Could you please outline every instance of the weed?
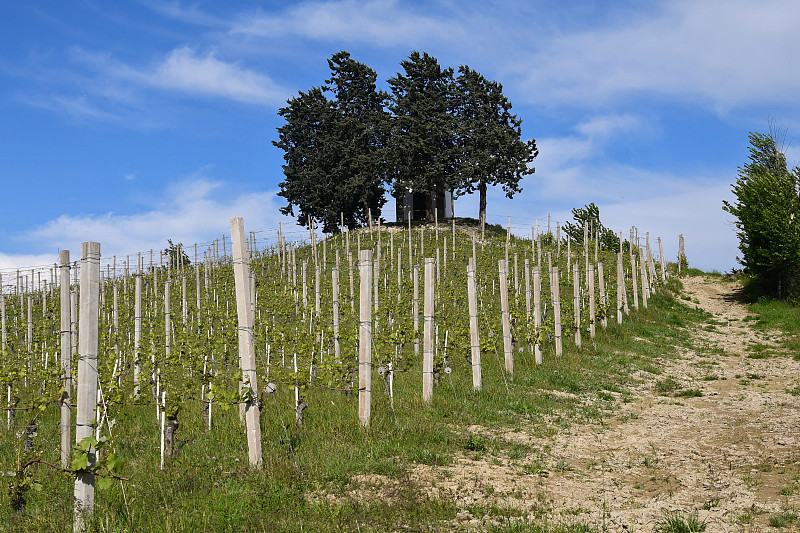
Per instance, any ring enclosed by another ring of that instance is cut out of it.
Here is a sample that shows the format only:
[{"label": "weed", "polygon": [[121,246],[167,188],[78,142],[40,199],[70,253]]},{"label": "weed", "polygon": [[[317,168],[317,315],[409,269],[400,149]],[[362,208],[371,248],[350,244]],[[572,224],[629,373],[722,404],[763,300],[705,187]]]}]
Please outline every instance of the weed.
[{"label": "weed", "polygon": [[790,511],[785,511],[779,514],[770,516],[768,522],[771,527],[778,528],[783,528],[788,526],[792,524],[796,521],[798,517],[797,513]]},{"label": "weed", "polygon": [[668,394],[674,392],[680,388],[680,383],[670,376],[669,376],[664,379],[657,381],[655,387],[656,392],[660,394]]},{"label": "weed", "polygon": [[679,511],[671,512],[665,511],[662,519],[656,523],[654,530],[657,533],[684,533],[703,532],[706,528],[706,522],[699,519],[697,513],[689,514]]},{"label": "weed", "polygon": [[702,507],[703,510],[710,510],[718,507],[720,502],[720,498],[716,497],[709,500],[704,503]]},{"label": "weed", "polygon": [[644,467],[645,466],[649,468],[649,467],[653,467],[657,464],[658,464],[659,460],[657,457],[645,456],[643,460]]},{"label": "weed", "polygon": [[761,485],[763,482],[750,475],[751,474],[746,474],[742,479],[743,482],[747,488],[753,488],[753,487]]},{"label": "weed", "polygon": [[571,464],[563,459],[559,459],[557,463],[553,467],[555,471],[562,473],[573,470]]}]

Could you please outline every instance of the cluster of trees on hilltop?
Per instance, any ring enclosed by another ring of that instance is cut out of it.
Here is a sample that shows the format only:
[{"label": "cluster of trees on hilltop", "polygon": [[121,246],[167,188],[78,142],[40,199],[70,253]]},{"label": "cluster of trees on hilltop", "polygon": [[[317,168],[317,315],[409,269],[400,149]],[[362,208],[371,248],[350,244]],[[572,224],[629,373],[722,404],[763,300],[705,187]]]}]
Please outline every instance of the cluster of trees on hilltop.
[{"label": "cluster of trees on hilltop", "polygon": [[[509,198],[521,190],[519,180],[535,171],[530,164],[538,154],[534,139],[523,141],[521,137],[521,119],[511,112],[511,103],[503,93],[502,85],[465,66],[459,67],[457,77],[452,68],[442,68],[436,59],[426,53],[413,52],[401,64],[403,71],[388,80],[391,94],[377,88],[375,71],[350,57],[349,52],[339,51],[328,60],[331,76],[321,85],[290,99],[279,112],[286,122],[278,129],[279,139],[272,144],[284,151],[284,179],[277,194],[288,201],[281,213],[297,217],[299,224],[306,226],[312,218],[327,233],[339,232],[340,214],[344,215],[344,225],[353,228],[366,225],[370,210],[375,217],[380,216],[387,190],[400,199],[405,192],[421,192],[439,195],[451,190],[456,196],[479,191],[479,220],[485,224],[487,186],[501,185]],[[433,204],[429,201],[425,209],[428,220],[433,220]]]}]

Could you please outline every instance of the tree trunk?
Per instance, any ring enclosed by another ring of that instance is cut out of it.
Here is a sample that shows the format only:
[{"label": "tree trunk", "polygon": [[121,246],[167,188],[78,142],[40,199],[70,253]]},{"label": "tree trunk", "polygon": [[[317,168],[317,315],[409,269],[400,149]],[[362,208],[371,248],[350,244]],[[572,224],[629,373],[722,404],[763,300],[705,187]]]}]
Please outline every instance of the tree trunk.
[{"label": "tree trunk", "polygon": [[486,197],[487,193],[487,187],[485,182],[481,181],[479,184],[479,220],[480,224],[481,232],[485,232],[486,212],[486,207],[487,201]]},{"label": "tree trunk", "polygon": [[167,421],[164,429],[165,435],[164,439],[165,441],[165,459],[171,459],[174,453],[175,435],[180,425],[176,416],[167,416]]},{"label": "tree trunk", "polygon": [[437,193],[429,193],[425,195],[426,222],[430,223],[434,222],[434,211],[435,203],[434,199]]}]

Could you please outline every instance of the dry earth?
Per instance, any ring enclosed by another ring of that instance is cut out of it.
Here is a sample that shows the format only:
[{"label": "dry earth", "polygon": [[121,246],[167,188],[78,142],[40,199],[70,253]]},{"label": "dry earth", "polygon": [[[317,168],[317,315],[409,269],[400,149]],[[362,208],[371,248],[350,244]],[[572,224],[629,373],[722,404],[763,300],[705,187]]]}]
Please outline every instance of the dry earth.
[{"label": "dry earth", "polygon": [[[641,373],[641,382],[633,388],[632,401],[616,402],[618,410],[605,417],[603,423],[577,423],[549,438],[534,437],[524,431],[500,433],[477,427],[469,429],[522,444],[528,452],[517,458],[466,454],[447,467],[419,466],[408,479],[433,495],[454,498],[460,510],[454,530],[482,530],[498,522],[497,516],[546,520],[553,524],[584,523],[605,532],[653,531],[664,520],[665,512],[682,512],[706,522],[706,532],[779,531],[775,526],[782,518],[784,531],[799,530],[800,495],[800,395],[800,362],[776,346],[777,332],[762,332],[752,328],[746,308],[732,296],[737,285],[714,278],[694,278],[685,279],[684,300],[713,314],[713,320],[692,331],[692,348],[661,362],[662,374]],[[373,490],[378,498],[397,483],[378,476],[367,476],[354,480],[353,490],[363,497]],[[656,383],[672,377],[684,391],[699,391],[702,396],[687,397],[659,394]]]}]

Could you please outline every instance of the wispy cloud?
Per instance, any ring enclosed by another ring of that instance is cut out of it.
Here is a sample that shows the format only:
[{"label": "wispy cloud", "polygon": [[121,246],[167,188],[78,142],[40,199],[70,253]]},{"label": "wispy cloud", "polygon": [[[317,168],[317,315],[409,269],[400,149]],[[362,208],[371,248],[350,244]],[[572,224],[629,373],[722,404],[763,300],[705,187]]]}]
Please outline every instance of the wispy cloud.
[{"label": "wispy cloud", "polygon": [[800,73],[785,67],[791,63],[800,44],[800,37],[793,22],[800,17],[800,4],[789,0],[776,0],[754,3],[743,0],[715,0],[703,2],[675,0],[669,2],[646,4],[647,8],[598,28],[569,32],[547,40],[538,51],[519,61],[520,72],[527,72],[526,83],[533,97],[542,102],[556,101],[581,106],[606,104],[636,94],[661,94],[708,102],[721,108],[757,101],[785,102],[793,99],[800,88]]},{"label": "wispy cloud", "polygon": [[425,41],[462,40],[468,38],[463,29],[455,20],[420,14],[419,10],[394,0],[342,0],[302,2],[275,13],[262,12],[240,16],[232,24],[230,30],[231,35],[275,39],[291,37],[354,43],[366,43],[379,46],[387,46]]},{"label": "wispy cloud", "polygon": [[195,4],[187,5],[177,1],[162,2],[162,1],[147,0],[143,3],[156,12],[164,16],[190,24],[212,27],[224,26],[225,22],[221,19],[207,12],[202,10]]},{"label": "wispy cloud", "polygon": [[152,88],[166,90],[179,95],[198,95],[223,98],[239,102],[270,105],[282,103],[289,92],[272,81],[270,77],[247,68],[236,62],[227,62],[218,58],[214,49],[203,52],[188,46],[183,46],[172,50],[161,59],[143,67],[135,67],[114,59],[107,54],[99,54],[77,49],[72,54],[74,58],[93,68],[98,76],[115,85],[121,82],[134,82],[141,88]]},{"label": "wispy cloud", "polygon": [[[665,253],[670,259],[677,254],[677,236],[684,233],[690,263],[701,268],[727,270],[735,265],[737,241],[730,223],[721,210],[722,200],[730,197],[729,176],[697,173],[687,176],[624,165],[606,157],[606,151],[621,139],[639,135],[650,129],[648,121],[638,116],[605,114],[587,118],[576,126],[571,135],[536,140],[542,153],[536,162],[536,173],[523,179],[523,191],[509,201],[497,187],[489,190],[487,216],[490,222],[506,226],[510,215],[513,233],[527,236],[538,218],[541,229],[545,227],[549,213],[553,225],[572,220],[571,209],[593,202],[599,206],[602,223],[616,231],[626,231],[634,224],[643,232],[649,231],[653,239],[658,236],[663,237]],[[456,215],[477,217],[478,205],[477,194],[457,199]]]},{"label": "wispy cloud", "polygon": [[270,77],[246,68],[236,63],[225,62],[217,58],[215,52],[211,51],[203,54],[189,47],[182,47],[171,51],[165,59],[152,68],[135,73],[132,77],[152,86],[175,91],[221,97],[240,102],[262,104],[279,104],[285,101],[288,92],[274,83]]},{"label": "wispy cloud", "polygon": [[76,96],[70,96],[57,94],[44,97],[21,96],[17,99],[22,102],[33,107],[54,111],[63,115],[71,121],[80,123],[90,121],[110,123],[115,123],[120,121],[121,117],[116,114],[105,110],[93,102],[86,95]]},{"label": "wispy cloud", "polygon": [[[259,191],[228,197],[225,184],[195,175],[184,181],[172,185],[162,192],[163,200],[151,210],[134,214],[120,215],[112,212],[99,215],[60,215],[20,237],[39,243],[39,249],[53,249],[52,255],[0,256],[0,269],[52,263],[57,259],[57,249],[80,250],[80,243],[87,241],[100,242],[102,255],[106,258],[165,248],[168,239],[188,245],[195,243],[206,243],[229,232],[229,219],[234,216],[243,216],[247,231],[260,231],[259,238],[261,242],[274,240],[278,224],[283,222],[284,232],[291,238],[303,239],[306,235],[291,218],[281,215],[278,209],[280,204],[273,191]],[[49,256],[49,261],[41,260]]]}]

